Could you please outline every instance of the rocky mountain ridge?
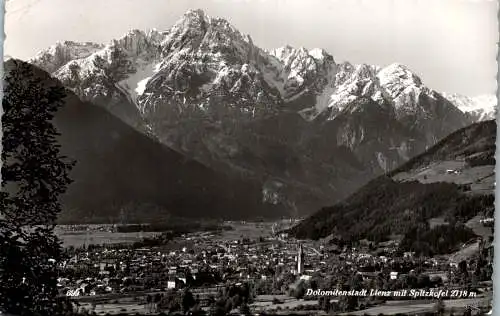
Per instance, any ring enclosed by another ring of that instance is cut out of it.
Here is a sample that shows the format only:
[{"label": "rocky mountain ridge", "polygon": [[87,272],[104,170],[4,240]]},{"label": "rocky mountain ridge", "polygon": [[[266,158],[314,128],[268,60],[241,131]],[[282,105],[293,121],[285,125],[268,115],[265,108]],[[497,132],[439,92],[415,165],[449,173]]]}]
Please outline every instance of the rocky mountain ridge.
[{"label": "rocky mountain ridge", "polygon": [[497,111],[497,99],[495,95],[481,95],[473,97],[470,97],[458,94],[453,94],[443,93],[443,96],[447,99],[463,112],[468,114],[476,121],[481,121],[495,119]]},{"label": "rocky mountain ridge", "polygon": [[260,181],[273,202],[286,204],[292,210],[306,213],[344,197],[373,177],[393,168],[429,147],[451,132],[472,122],[472,118],[458,109],[440,94],[424,85],[420,78],[403,65],[393,64],[386,67],[335,62],[334,57],[322,49],[293,48],[288,46],[268,52],[256,46],[250,36],[242,34],[224,19],[210,17],[200,10],[190,10],[167,31],[132,31],[104,46],[98,44],[66,45],[64,54],[52,48],[37,55],[30,62],[48,71],[84,100],[98,104],[142,132],[146,132],[167,145],[215,169],[230,173],[235,172]]}]

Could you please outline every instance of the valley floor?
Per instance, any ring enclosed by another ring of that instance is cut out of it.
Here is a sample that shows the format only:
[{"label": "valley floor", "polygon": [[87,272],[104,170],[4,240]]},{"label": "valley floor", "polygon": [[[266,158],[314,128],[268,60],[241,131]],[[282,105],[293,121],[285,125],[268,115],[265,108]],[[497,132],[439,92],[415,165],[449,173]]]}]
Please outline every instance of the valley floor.
[{"label": "valley floor", "polygon": [[[389,253],[392,246],[388,243],[377,245],[386,248],[387,254],[382,256],[363,246],[351,249],[342,249],[325,240],[319,241],[294,240],[284,233],[274,234],[295,223],[289,220],[278,223],[264,222],[226,222],[232,229],[210,232],[196,232],[181,235],[163,244],[141,247],[141,238],[153,240],[162,233],[117,233],[107,230],[106,225],[87,227],[84,232],[77,229],[59,228],[60,235],[66,246],[72,245],[72,259],[67,263],[68,275],[58,281],[62,295],[71,295],[80,305],[80,309],[94,312],[99,315],[114,314],[155,314],[172,311],[171,299],[185,295],[187,289],[192,293],[200,310],[208,312],[214,308],[214,300],[233,301],[234,297],[224,296],[229,286],[240,287],[247,283],[251,289],[248,306],[251,311],[284,315],[292,313],[322,315],[327,314],[321,297],[305,295],[307,288],[333,289],[333,284],[358,278],[362,289],[396,289],[398,285],[408,289],[423,286],[437,289],[470,289],[472,283],[459,285],[457,262],[478,253],[478,245],[471,243],[455,254],[430,258],[417,258],[405,253],[405,259]],[[360,297],[350,311],[345,306],[346,297],[328,297],[328,314],[361,315],[394,315],[400,313],[411,315],[435,310],[436,299],[413,300],[403,297],[393,300],[377,297]],[[486,311],[491,300],[491,284],[477,279],[473,290],[476,297],[444,298],[443,302],[445,310],[457,312],[469,307]],[[93,240],[106,245],[84,249],[79,247],[84,244],[74,241],[85,236],[85,244]],[[430,284],[402,285],[413,275]],[[404,262],[407,266],[403,269],[396,268],[391,262]],[[148,297],[159,297],[156,303],[148,303]],[[302,265],[298,265],[297,258],[303,250]],[[388,271],[397,276],[393,280],[382,271]],[[232,306],[232,313],[239,314],[239,306]],[[489,232],[472,221],[478,231]],[[301,287],[304,292],[298,294],[296,289]],[[370,268],[371,264],[378,267],[379,271]],[[411,272],[417,268],[422,272]],[[140,243],[132,247],[132,242]]]}]

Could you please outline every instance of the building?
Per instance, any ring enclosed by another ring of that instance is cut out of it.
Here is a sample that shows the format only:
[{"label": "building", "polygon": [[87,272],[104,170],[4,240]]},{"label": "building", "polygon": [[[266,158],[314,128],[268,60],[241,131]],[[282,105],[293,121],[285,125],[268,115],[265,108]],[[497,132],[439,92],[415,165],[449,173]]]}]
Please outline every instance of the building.
[{"label": "building", "polygon": [[299,246],[297,258],[297,274],[299,275],[303,273],[304,269],[304,254],[302,244],[299,244]]}]

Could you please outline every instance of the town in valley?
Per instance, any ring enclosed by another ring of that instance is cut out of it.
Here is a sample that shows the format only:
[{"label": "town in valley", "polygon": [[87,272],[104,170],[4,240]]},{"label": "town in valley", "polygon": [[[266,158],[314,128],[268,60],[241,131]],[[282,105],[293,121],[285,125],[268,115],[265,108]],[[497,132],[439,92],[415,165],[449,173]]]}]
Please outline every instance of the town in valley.
[{"label": "town in valley", "polygon": [[[397,240],[377,243],[362,240],[354,244],[343,244],[337,240],[298,240],[288,235],[287,228],[295,224],[296,220],[284,220],[277,222],[225,222],[214,230],[182,233],[138,231],[148,226],[135,225],[136,233],[119,233],[126,226],[108,225],[68,225],[59,227],[59,233],[64,243],[67,259],[63,264],[64,274],[58,280],[60,295],[70,296],[78,306],[79,312],[100,315],[140,314],[163,315],[181,313],[196,315],[259,314],[288,315],[378,315],[389,314],[433,315],[441,310],[454,315],[481,315],[490,309],[492,294],[492,249],[491,240],[479,238],[464,245],[453,254],[429,257],[417,256],[413,253],[400,251]],[[488,230],[488,221],[482,220],[480,224]]]}]

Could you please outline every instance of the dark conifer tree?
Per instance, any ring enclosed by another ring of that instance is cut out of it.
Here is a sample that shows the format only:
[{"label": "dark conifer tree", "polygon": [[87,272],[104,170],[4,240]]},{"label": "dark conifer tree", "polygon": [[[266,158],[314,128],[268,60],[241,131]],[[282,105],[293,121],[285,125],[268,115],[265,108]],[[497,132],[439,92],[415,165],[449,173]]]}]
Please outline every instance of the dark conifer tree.
[{"label": "dark conifer tree", "polygon": [[58,270],[63,257],[60,241],[54,232],[55,221],[61,209],[59,199],[71,181],[67,175],[74,164],[66,157],[62,156],[56,138],[58,134],[52,122],[56,112],[64,103],[65,89],[49,84],[34,74],[32,66],[23,62],[15,61],[4,78],[3,114],[2,119],[2,190],[0,194],[0,310],[17,315],[50,316],[62,314],[63,305],[58,300],[57,282]]}]

